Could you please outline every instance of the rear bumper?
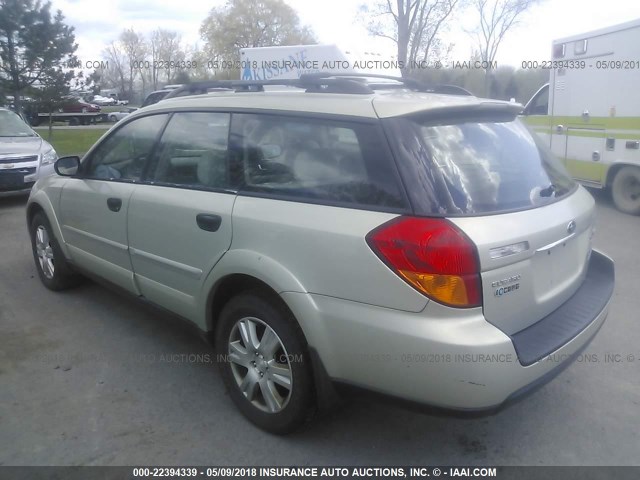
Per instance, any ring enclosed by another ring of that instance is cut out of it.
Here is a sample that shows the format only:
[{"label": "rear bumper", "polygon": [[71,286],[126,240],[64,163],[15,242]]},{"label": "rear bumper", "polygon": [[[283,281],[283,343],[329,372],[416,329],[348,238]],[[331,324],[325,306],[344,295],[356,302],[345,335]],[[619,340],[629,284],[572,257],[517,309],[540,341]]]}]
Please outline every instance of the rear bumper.
[{"label": "rear bumper", "polygon": [[598,317],[606,307],[613,293],[615,279],[614,264],[609,258],[597,252],[593,252],[589,264],[585,279],[577,292],[566,302],[553,312],[533,325],[514,334],[511,337],[520,362],[524,366],[530,365],[550,355],[576,336]]},{"label": "rear bumper", "polygon": [[531,327],[510,337],[485,320],[480,309],[451,309],[431,301],[422,313],[402,312],[319,295],[284,293],[283,297],[301,323],[310,345],[314,348],[326,374],[331,380],[411,401],[449,409],[470,411],[493,409],[548,379],[574,360],[595,335],[605,320],[613,290],[614,274],[613,261],[594,250],[586,280],[575,295],[555,312]]}]

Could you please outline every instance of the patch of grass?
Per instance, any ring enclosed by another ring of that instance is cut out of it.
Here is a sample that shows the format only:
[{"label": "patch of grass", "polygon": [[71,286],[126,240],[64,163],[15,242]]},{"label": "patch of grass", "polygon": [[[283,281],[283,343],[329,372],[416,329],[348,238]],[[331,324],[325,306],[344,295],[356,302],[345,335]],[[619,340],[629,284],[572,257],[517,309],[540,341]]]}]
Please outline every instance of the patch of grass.
[{"label": "patch of grass", "polygon": [[48,141],[48,130],[39,130],[39,134],[46,140],[52,144],[59,156],[76,155],[82,155],[108,130],[99,128],[84,129],[80,127],[75,127],[68,129],[53,129],[52,139]]},{"label": "patch of grass", "polygon": [[127,111],[131,108],[139,108],[139,105],[128,104],[126,105],[101,106],[101,113],[109,113],[116,112]]},{"label": "patch of grass", "polygon": [[118,105],[116,106],[101,106],[101,113],[106,113],[119,112],[127,109],[128,106]]}]

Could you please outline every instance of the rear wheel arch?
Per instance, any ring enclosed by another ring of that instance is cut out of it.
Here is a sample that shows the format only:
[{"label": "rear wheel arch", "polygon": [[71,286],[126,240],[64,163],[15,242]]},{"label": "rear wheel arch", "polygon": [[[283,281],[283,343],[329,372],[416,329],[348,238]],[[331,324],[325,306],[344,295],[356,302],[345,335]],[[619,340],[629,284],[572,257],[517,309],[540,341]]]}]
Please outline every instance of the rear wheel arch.
[{"label": "rear wheel arch", "polygon": [[282,297],[269,285],[265,282],[255,277],[245,274],[230,274],[219,280],[214,287],[209,293],[207,300],[207,334],[213,339],[217,326],[218,318],[220,313],[226,304],[234,297],[242,293],[250,291],[258,292],[267,299],[272,302],[278,307],[286,309],[296,321],[301,330],[300,323]]},{"label": "rear wheel arch", "polygon": [[322,360],[317,351],[309,341],[308,337],[303,328],[303,324],[281,295],[264,281],[247,274],[230,274],[220,280],[210,292],[207,301],[207,336],[212,345],[217,345],[216,332],[219,325],[218,319],[225,306],[234,298],[243,294],[256,295],[265,299],[284,314],[293,323],[292,327],[298,331],[310,363],[314,394],[314,402],[320,410],[330,410],[341,403],[342,399],[335,388],[333,383],[325,368]]}]

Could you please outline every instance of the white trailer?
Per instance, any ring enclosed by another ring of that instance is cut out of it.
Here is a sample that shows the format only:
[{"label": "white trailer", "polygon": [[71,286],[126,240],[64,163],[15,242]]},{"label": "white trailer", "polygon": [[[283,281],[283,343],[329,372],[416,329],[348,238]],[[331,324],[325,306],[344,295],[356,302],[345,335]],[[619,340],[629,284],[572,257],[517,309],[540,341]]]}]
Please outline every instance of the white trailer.
[{"label": "white trailer", "polygon": [[552,60],[530,66],[550,69],[549,84],[544,85],[529,101],[523,113],[527,122],[543,137],[557,157],[563,159],[569,172],[582,183],[591,187],[611,189],[614,202],[620,210],[633,214],[640,214],[640,18],[623,24],[553,41]]},{"label": "white trailer", "polygon": [[68,122],[70,126],[96,124],[94,123],[107,121],[108,114],[100,112],[90,112],[82,113],[82,112],[66,113],[61,112],[45,113],[39,112],[34,114],[29,117],[29,123],[33,126],[38,126],[49,121],[49,116],[55,122]]}]

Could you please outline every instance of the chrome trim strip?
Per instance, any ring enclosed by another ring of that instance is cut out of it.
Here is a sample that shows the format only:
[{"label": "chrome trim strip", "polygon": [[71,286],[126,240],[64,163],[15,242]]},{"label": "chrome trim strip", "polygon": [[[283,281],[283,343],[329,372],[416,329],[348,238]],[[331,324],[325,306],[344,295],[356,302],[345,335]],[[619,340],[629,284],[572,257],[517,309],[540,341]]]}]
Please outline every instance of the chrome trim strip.
[{"label": "chrome trim strip", "polygon": [[197,268],[168,259],[157,255],[133,248],[129,248],[129,251],[132,256],[139,256],[179,271],[189,276],[199,280],[202,276],[202,270]]},{"label": "chrome trim strip", "polygon": [[576,236],[576,232],[574,232],[565,237],[558,240],[542,247],[536,250],[536,252],[542,252],[547,251],[567,241],[573,237]]},{"label": "chrome trim strip", "polygon": [[128,246],[90,233],[84,231],[64,224],[62,228],[70,232],[75,233],[111,246],[117,249],[125,251],[128,250]]}]

